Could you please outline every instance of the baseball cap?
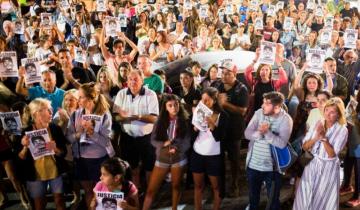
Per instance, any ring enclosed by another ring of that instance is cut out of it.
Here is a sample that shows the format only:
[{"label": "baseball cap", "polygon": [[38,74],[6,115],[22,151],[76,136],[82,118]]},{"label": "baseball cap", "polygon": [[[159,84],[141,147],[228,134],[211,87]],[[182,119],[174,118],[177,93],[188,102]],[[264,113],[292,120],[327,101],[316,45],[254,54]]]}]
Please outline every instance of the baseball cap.
[{"label": "baseball cap", "polygon": [[235,72],[233,73],[237,73],[237,67],[234,62],[230,59],[226,59],[222,61],[221,62],[219,66],[219,68],[225,69]]}]

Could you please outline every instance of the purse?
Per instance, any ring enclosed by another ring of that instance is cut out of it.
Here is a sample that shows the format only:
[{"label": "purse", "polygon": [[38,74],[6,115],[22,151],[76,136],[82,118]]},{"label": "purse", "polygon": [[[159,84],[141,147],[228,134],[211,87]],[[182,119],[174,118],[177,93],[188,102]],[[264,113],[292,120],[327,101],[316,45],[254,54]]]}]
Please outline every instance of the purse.
[{"label": "purse", "polygon": [[[159,162],[167,164],[173,164],[179,162],[180,162],[181,158],[180,152],[178,150],[175,146],[171,145],[168,146],[160,148],[160,151],[158,159]],[[169,153],[170,149],[175,149],[175,153]]]},{"label": "purse", "polygon": [[310,161],[313,160],[314,156],[311,152],[307,151],[303,151],[299,158],[299,162],[302,167],[304,167],[309,164]]}]

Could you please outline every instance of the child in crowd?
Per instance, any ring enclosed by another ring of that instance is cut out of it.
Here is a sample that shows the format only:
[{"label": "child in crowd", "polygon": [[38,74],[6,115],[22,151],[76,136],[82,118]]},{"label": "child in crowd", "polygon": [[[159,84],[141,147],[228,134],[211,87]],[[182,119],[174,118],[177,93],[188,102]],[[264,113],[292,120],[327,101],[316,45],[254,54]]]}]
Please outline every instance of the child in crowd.
[{"label": "child in crowd", "polygon": [[[101,175],[100,180],[94,188],[94,193],[99,192],[107,192],[120,193],[120,192],[124,193],[124,200],[118,203],[118,206],[125,210],[138,210],[140,207],[138,196],[138,191],[136,187],[132,182],[128,180],[126,176],[129,166],[127,162],[122,160],[119,158],[114,157],[109,159],[108,159],[102,163],[101,168]],[[91,204],[91,209],[95,210],[97,205],[96,198],[96,194]]]}]

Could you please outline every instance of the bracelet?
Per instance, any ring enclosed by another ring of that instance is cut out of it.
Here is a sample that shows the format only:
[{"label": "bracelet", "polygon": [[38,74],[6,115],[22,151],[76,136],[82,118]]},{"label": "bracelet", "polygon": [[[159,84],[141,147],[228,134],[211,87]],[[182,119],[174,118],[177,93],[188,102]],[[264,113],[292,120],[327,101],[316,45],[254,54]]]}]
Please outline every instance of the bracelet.
[{"label": "bracelet", "polygon": [[319,140],[322,142],[327,142],[328,141],[327,138],[323,138]]}]

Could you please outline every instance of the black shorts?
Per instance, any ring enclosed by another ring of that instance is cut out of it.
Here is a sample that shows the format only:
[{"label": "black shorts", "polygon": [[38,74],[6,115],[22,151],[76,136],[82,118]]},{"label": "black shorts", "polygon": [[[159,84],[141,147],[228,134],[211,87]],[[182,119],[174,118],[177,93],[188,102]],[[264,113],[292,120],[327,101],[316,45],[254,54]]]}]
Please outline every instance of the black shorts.
[{"label": "black shorts", "polygon": [[204,156],[199,154],[194,151],[193,151],[191,155],[190,168],[191,172],[196,173],[204,173],[208,175],[209,176],[219,176],[222,174],[223,166],[223,160],[222,155]]},{"label": "black shorts", "polygon": [[156,160],[155,149],[151,144],[150,142],[150,138],[151,134],[140,137],[132,137],[123,132],[121,138],[121,143],[120,141],[121,149],[121,153],[122,159],[127,160],[133,170],[139,167],[140,163],[141,160],[142,163],[142,167],[147,171],[152,171],[153,168]]},{"label": "black shorts", "polygon": [[241,144],[241,140],[239,140],[227,139],[226,141],[222,141],[221,144],[221,146],[223,153],[227,152],[227,156],[230,161],[240,161],[240,154]]},{"label": "black shorts", "polygon": [[15,156],[11,149],[7,149],[5,150],[0,152],[0,162],[4,161],[8,161],[9,160],[14,159]]},{"label": "black shorts", "polygon": [[108,158],[107,154],[106,156],[99,158],[74,158],[74,176],[75,180],[84,181],[96,181],[96,182],[100,180],[101,172],[101,164]]}]

